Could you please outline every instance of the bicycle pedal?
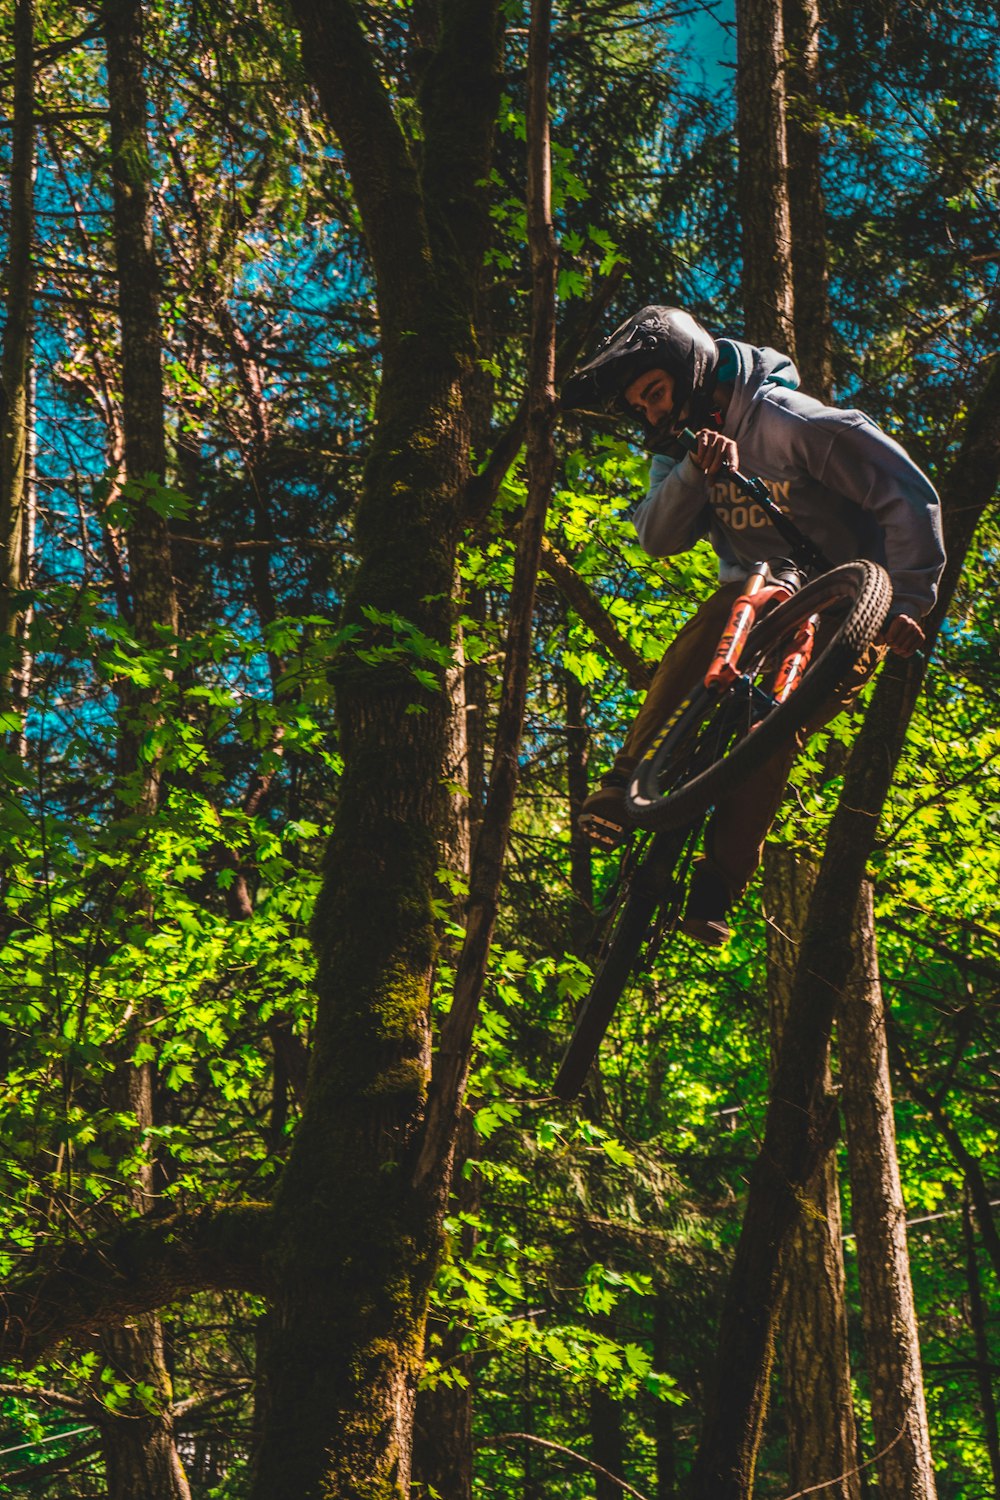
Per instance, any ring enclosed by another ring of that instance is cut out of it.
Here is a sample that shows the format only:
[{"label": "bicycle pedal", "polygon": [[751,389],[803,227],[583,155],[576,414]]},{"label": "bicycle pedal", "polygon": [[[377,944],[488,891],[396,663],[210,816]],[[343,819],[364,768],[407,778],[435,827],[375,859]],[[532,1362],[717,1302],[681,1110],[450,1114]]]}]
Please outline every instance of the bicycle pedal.
[{"label": "bicycle pedal", "polygon": [[581,832],[593,843],[604,849],[613,850],[621,846],[628,836],[628,830],[622,826],[594,814],[582,814],[578,820],[578,826]]}]

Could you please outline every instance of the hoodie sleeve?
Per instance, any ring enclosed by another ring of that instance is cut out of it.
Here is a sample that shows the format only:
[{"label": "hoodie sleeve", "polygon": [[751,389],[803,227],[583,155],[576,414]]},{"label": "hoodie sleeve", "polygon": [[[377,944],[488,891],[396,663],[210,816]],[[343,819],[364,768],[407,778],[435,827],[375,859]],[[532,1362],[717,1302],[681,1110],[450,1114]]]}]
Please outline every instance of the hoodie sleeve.
[{"label": "hoodie sleeve", "polygon": [[689,550],[707,530],[708,521],[706,488],[703,475],[687,454],[679,462],[666,455],[656,454],[652,459],[649,487],[645,499],[638,504],[632,518],[640,543],[647,553],[656,557],[666,557]]},{"label": "hoodie sleeve", "polygon": [[874,516],[884,535],[886,563],[894,589],[890,616],[905,614],[919,620],[932,609],[945,560],[939,500],[933,486],[902,448],[861,412],[842,413],[852,420],[839,424],[824,460],[813,473],[826,488],[849,498]]}]

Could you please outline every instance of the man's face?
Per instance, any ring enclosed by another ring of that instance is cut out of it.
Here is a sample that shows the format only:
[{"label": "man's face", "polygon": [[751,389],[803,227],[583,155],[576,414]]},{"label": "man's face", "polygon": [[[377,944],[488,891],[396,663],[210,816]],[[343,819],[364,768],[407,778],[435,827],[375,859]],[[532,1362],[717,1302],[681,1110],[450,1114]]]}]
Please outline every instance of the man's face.
[{"label": "man's face", "polygon": [[[641,417],[649,428],[654,430],[670,416],[674,402],[674,378],[664,369],[653,369],[636,378],[624,391],[624,398],[630,408]],[[680,427],[683,416],[681,412],[669,425],[674,428]]]}]

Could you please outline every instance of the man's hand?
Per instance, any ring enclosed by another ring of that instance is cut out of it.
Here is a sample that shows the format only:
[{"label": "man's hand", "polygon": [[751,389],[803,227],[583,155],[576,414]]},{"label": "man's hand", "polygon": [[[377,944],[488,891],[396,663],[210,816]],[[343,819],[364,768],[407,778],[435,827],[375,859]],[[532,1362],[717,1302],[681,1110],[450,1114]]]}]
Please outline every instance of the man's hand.
[{"label": "man's hand", "polygon": [[909,616],[901,614],[891,619],[883,631],[881,638],[894,653],[902,657],[910,657],[925,641],[925,633],[919,624]]},{"label": "man's hand", "polygon": [[707,475],[715,475],[723,466],[738,470],[739,464],[738,447],[734,440],[713,429],[703,428],[697,433],[698,449],[691,454],[692,462]]}]

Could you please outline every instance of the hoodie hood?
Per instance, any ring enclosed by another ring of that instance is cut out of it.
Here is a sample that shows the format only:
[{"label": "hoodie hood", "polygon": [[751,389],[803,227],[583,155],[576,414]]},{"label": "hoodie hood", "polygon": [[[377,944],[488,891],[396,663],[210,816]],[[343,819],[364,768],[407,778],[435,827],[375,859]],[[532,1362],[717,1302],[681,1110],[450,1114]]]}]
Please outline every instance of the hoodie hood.
[{"label": "hoodie hood", "polygon": [[800,384],[799,372],[791,358],[767,346],[757,347],[735,340],[719,339],[718,343],[720,359],[716,382],[734,385],[724,424],[724,430],[738,440],[750,416],[753,404],[774,387],[797,391]]}]

